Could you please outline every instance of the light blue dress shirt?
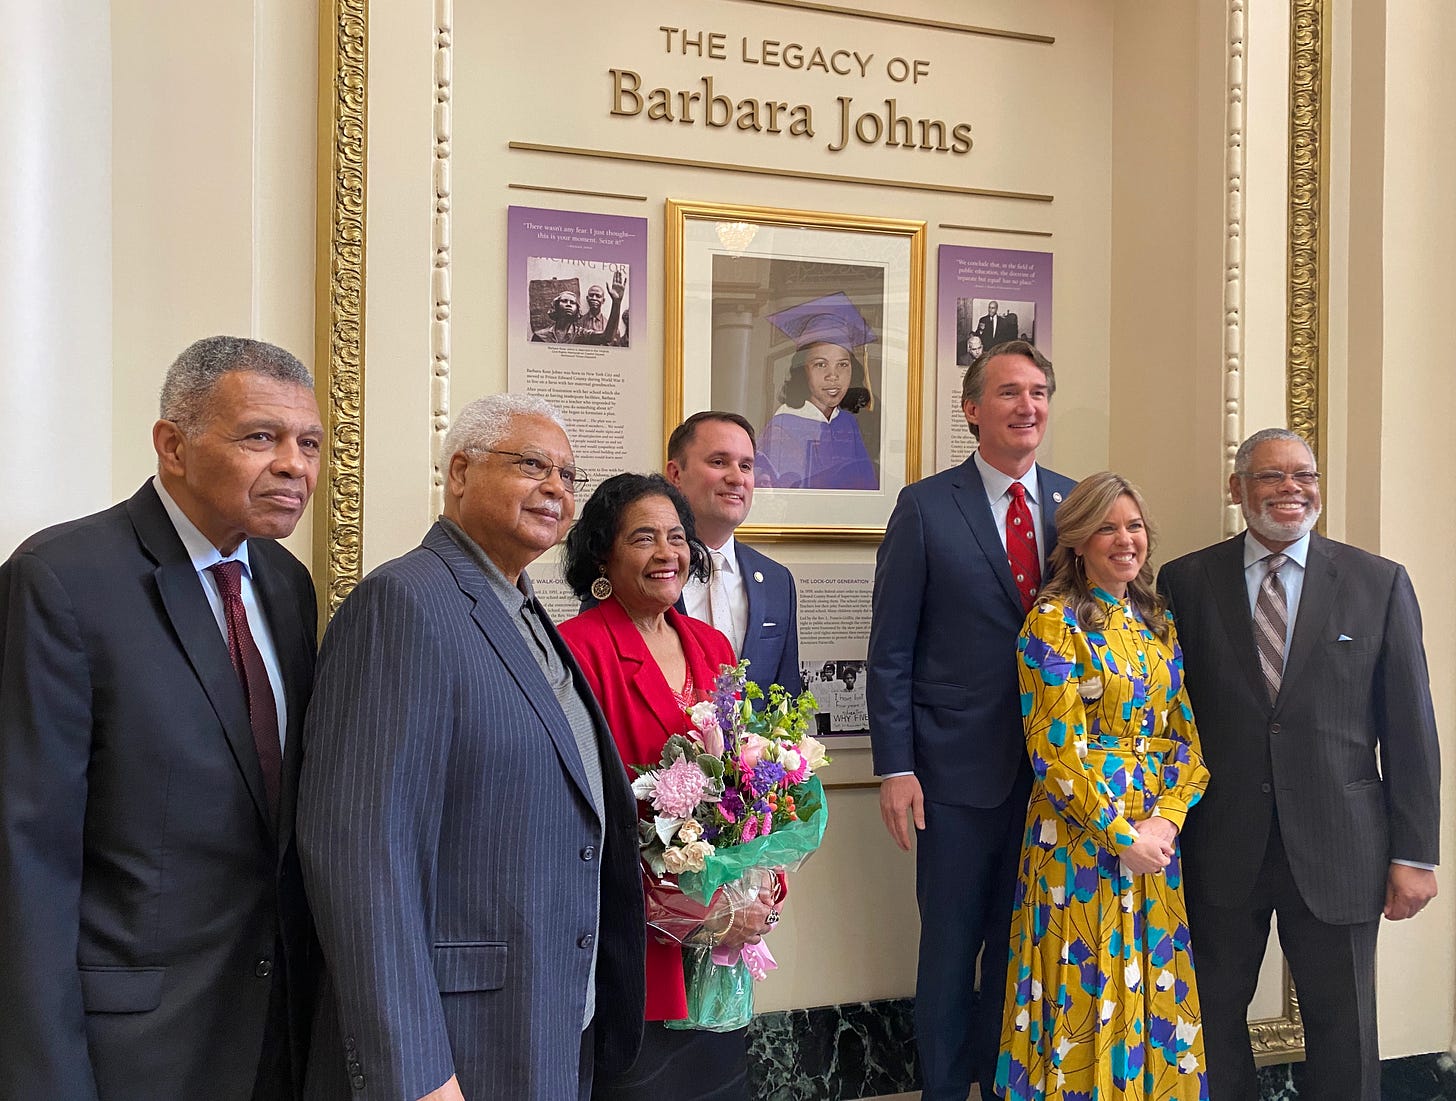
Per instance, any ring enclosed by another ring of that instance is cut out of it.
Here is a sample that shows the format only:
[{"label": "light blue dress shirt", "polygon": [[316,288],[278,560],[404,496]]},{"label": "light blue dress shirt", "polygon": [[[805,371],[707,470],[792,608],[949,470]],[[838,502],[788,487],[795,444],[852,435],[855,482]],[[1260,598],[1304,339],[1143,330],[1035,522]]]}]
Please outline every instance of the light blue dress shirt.
[{"label": "light blue dress shirt", "polygon": [[243,541],[232,555],[225,557],[191,521],[165,489],[159,476],[154,476],[152,483],[195,569],[224,641],[228,638],[222,598],[209,567],[226,560],[238,560],[242,565],[241,596],[251,633],[263,660],[277,709],[280,750],[286,741],[287,708],[281,667],[269,624],[252,582],[247,540]]},{"label": "light blue dress shirt", "polygon": [[1244,545],[1244,573],[1251,615],[1256,605],[1259,590],[1268,571],[1267,559],[1277,553],[1283,553],[1290,561],[1280,568],[1278,576],[1285,593],[1287,614],[1284,653],[1289,653],[1298,612],[1311,536],[1307,533],[1281,552],[1271,551],[1250,532],[1246,531]]}]

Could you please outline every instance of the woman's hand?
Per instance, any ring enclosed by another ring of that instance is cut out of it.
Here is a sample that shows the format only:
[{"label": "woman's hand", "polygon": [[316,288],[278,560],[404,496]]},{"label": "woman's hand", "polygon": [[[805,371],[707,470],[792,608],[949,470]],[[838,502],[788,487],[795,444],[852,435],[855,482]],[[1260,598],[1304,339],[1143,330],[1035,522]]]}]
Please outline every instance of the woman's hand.
[{"label": "woman's hand", "polygon": [[[771,930],[777,918],[775,903],[776,884],[771,882],[759,888],[756,895],[749,898],[746,904],[734,909],[731,923],[719,943],[728,947],[740,947],[744,944],[756,944]],[[771,913],[775,914],[772,922],[768,919]]]},{"label": "woman's hand", "polygon": [[1163,843],[1165,853],[1171,858],[1178,833],[1177,827],[1170,821],[1164,818],[1153,816],[1137,824],[1138,833],[1143,836],[1150,834]]},{"label": "woman's hand", "polygon": [[1131,846],[1121,852],[1120,859],[1129,871],[1135,874],[1158,874],[1169,864],[1171,848],[1166,848],[1154,830],[1145,830]]}]

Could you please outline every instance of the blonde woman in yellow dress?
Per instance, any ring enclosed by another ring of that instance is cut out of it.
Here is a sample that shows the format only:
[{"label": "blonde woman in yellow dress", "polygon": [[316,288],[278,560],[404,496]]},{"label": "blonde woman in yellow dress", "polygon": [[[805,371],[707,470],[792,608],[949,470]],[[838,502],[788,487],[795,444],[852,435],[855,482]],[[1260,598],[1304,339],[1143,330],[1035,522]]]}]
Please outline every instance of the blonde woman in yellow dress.
[{"label": "blonde woman in yellow dress", "polygon": [[1150,525],[1139,490],[1115,473],[1103,472],[1082,480],[1058,510],[1058,544],[1051,557],[1052,573],[1018,640],[1018,664],[1026,738],[1035,775],[1013,918],[1006,1010],[995,1089],[998,1095],[1016,1101],[1208,1099],[1200,1019],[1176,836],[1208,780],[1183,682],[1182,656],[1173,624],[1152,584]]}]

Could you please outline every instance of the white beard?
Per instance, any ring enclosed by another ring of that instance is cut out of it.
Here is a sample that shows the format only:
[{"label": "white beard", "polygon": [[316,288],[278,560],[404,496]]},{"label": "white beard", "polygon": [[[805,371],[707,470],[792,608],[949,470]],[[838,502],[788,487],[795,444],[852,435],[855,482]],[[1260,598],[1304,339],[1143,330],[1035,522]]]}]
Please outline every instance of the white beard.
[{"label": "white beard", "polygon": [[1315,527],[1323,508],[1314,508],[1298,521],[1286,522],[1276,521],[1263,512],[1254,512],[1247,502],[1242,502],[1241,507],[1247,526],[1259,537],[1269,543],[1291,543],[1301,538]]}]

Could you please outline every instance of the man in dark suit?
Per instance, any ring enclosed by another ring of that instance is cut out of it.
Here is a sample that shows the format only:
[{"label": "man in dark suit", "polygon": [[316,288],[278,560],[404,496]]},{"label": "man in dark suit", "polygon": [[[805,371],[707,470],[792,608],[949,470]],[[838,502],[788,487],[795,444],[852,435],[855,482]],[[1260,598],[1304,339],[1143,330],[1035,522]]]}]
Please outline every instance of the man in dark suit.
[{"label": "man in dark suit", "polygon": [[688,580],[683,592],[684,612],[719,628],[732,642],[735,654],[750,661],[749,678],[764,687],[777,683],[795,695],[803,690],[798,654],[796,593],[792,575],[783,565],[734,538],[735,529],[746,520],[753,500],[755,439],[752,424],[739,414],[710,410],[693,414],[670,434],[665,477],[684,493],[693,511],[698,533],[714,557],[711,581]]},{"label": "man in dark suit", "polygon": [[[910,848],[909,815],[917,828],[916,865],[921,934],[915,1009],[917,1039],[925,1101],[965,1101],[974,1076],[989,1089],[998,1055],[1013,893],[1031,778],[1025,747],[1015,665],[1016,641],[1056,534],[1054,512],[1074,482],[1035,464],[1056,383],[1051,364],[1029,344],[1020,341],[988,351],[966,372],[962,405],[979,450],[959,466],[906,487],[900,494],[877,557],[869,651],[868,705],[875,771],[881,778],[881,816],[901,849]],[[973,994],[979,954],[982,996]]]},{"label": "man in dark suit", "polygon": [[1017,315],[1013,313],[999,314],[999,303],[991,300],[988,304],[988,312],[977,323],[974,333],[980,337],[985,349],[990,350],[1003,343],[1019,339],[1019,332]]},{"label": "man in dark suit", "polygon": [[1380,918],[1409,919],[1435,895],[1439,824],[1439,753],[1417,602],[1406,571],[1398,564],[1312,532],[1322,506],[1315,457],[1300,436],[1280,428],[1251,435],[1237,453],[1229,492],[1245,513],[1247,532],[1165,565],[1159,582],[1177,617],[1187,683],[1212,779],[1203,801],[1188,817],[1182,848],[1212,1096],[1230,1101],[1255,1101],[1257,1088],[1246,1023],[1273,913],[1300,998],[1309,1081],[1300,1090],[1324,1101],[1380,1098],[1374,954]]},{"label": "man in dark suit", "polygon": [[315,953],[291,831],[302,723],[313,677],[315,594],[305,568],[273,540],[291,534],[316,484],[322,433],[309,372],[284,350],[252,340],[214,337],[189,346],[169,369],[153,434],[159,472],[125,503],[31,536],[0,569],[0,726],[0,975],[6,1022],[0,1029],[0,1078],[5,1096],[110,1101],[181,1101],[194,1098],[269,1101],[295,1096],[293,1072],[301,1072]]},{"label": "man in dark suit", "polygon": [[447,482],[444,514],[419,547],[371,572],[345,601],[324,637],[301,782],[298,831],[303,865],[327,965],[305,1094],[311,1098],[555,1101],[589,1095],[593,1075],[630,1066],[640,1040],[644,1000],[644,928],[634,799],[603,718],[577,666],[534,594],[525,567],[560,540],[571,523],[580,476],[558,415],[540,399],[504,393],[462,408],[445,441]]}]

